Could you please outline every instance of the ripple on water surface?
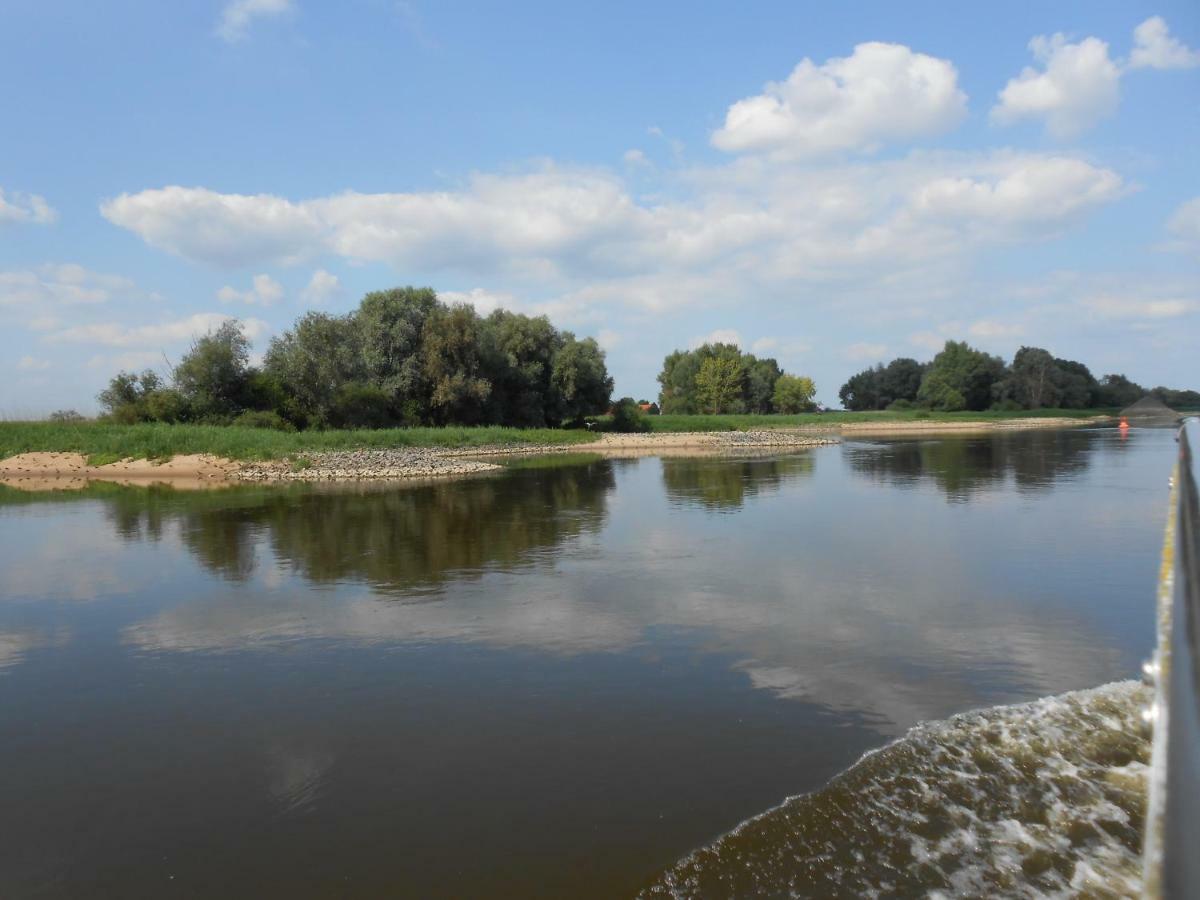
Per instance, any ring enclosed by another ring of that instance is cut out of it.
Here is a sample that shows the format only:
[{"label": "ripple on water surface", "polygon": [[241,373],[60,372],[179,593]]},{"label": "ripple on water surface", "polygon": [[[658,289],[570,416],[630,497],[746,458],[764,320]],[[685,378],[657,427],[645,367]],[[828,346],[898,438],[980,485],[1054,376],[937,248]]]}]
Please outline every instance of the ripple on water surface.
[{"label": "ripple on water surface", "polygon": [[757,895],[826,896],[953,895],[1026,897],[1057,896],[1121,897],[1137,895],[1140,884],[1140,848],[1150,745],[1140,715],[1150,699],[1150,690],[1132,680],[921,724],[895,743],[871,753],[819,792],[791,799],[681,860],[655,880],[642,896],[728,897]]}]

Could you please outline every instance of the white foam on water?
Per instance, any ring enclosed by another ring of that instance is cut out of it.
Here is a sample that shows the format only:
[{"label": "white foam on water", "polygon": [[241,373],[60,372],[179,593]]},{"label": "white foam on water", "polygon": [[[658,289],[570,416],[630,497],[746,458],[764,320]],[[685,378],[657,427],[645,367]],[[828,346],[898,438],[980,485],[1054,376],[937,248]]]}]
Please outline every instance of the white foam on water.
[{"label": "white foam on water", "polygon": [[836,895],[876,897],[890,895],[1026,897],[1134,897],[1140,892],[1140,846],[1145,809],[1150,740],[1140,714],[1152,697],[1149,688],[1130,680],[1016,705],[961,714],[943,721],[920,724],[895,743],[869,753],[819,792],[794,798],[747,822],[663,872],[644,892],[644,896],[729,897],[756,895],[811,897]]}]

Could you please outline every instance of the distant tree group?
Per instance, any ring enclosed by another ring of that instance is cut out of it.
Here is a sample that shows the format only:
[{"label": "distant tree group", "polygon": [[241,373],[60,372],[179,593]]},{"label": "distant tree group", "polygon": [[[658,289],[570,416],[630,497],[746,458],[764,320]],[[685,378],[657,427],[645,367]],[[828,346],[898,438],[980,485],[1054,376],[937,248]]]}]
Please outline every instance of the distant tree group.
[{"label": "distant tree group", "polygon": [[432,289],[408,287],[369,293],[354,312],[341,316],[311,311],[271,342],[260,368],[250,364],[250,345],[239,322],[230,320],[195,342],[173,371],[170,384],[152,371],[118,373],[98,398],[110,418],[123,422],[145,421],[235,423],[278,428],[375,427],[427,424],[494,424],[535,427],[573,423],[608,409],[613,386],[602,350],[592,338],[578,340],[572,333],[555,329],[548,319],[499,310],[481,318],[471,306],[443,304]]},{"label": "distant tree group", "polygon": [[1040,347],[1021,347],[1008,366],[1002,359],[973,348],[964,342],[948,341],[930,363],[921,363],[909,358],[898,358],[885,366],[880,364],[853,375],[838,392],[844,407],[852,411],[922,407],[944,411],[956,410],[1124,407],[1152,392],[1170,406],[1183,409],[1200,405],[1200,393],[1159,388],[1149,391],[1120,374],[1108,374],[1097,380],[1084,363],[1056,357]]},{"label": "distant tree group", "polygon": [[843,385],[839,392],[839,396],[845,408],[851,410],[868,410],[885,409],[897,401],[908,403],[915,401],[928,364],[922,364],[911,358],[897,358],[886,366],[880,364],[858,373]]},{"label": "distant tree group", "polygon": [[1187,389],[1183,390],[1175,390],[1159,386],[1152,389],[1150,393],[1166,405],[1178,411],[1200,411],[1200,391]]},{"label": "distant tree group", "polygon": [[776,360],[742,352],[737,345],[713,342],[689,351],[676,351],[667,356],[657,380],[661,386],[659,405],[663,414],[700,414],[797,412],[814,409],[815,387],[810,379],[785,375]]}]

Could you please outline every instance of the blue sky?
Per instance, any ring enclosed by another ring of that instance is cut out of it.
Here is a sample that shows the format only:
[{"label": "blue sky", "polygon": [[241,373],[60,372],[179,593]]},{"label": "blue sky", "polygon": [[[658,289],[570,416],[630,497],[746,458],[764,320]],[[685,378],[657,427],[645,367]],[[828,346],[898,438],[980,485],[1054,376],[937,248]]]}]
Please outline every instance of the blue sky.
[{"label": "blue sky", "polygon": [[259,352],[303,310],[348,311],[365,291],[397,284],[430,284],[449,299],[540,314],[604,344],[620,395],[653,396],[663,355],[713,336],[733,340],[815,379],[826,403],[854,370],[901,354],[926,359],[949,336],[1006,356],[1028,343],[1149,384],[1200,388],[1200,7],[1191,2],[945,4],[919,3],[581,4],[278,0],[74,3],[8,1],[0,19],[0,361],[0,416],[36,415],[63,406],[93,411],[95,394],[117,368],[164,367],[224,316],[243,318]]}]

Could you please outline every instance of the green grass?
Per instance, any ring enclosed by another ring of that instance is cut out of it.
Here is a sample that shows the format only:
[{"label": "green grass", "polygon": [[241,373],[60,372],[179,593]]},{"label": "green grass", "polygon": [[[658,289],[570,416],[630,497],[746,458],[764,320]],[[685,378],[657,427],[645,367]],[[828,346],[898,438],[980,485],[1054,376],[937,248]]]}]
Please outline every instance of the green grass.
[{"label": "green grass", "polygon": [[1053,417],[1082,418],[1113,413],[1115,410],[1101,409],[1086,410],[1039,409],[1026,411],[1008,412],[992,411],[943,413],[917,410],[893,411],[808,413],[792,415],[674,415],[646,416],[653,432],[736,431],[813,426],[836,426],[844,424],[925,421],[971,421]]},{"label": "green grass", "polygon": [[33,451],[76,452],[85,454],[94,465],[129,458],[167,459],[180,454],[207,453],[238,460],[292,459],[307,451],[373,448],[412,447],[467,448],[485,446],[542,446],[572,444],[590,441],[591,435],[582,430],[469,427],[313,431],[294,433],[229,426],[146,424],[126,425],[92,422],[65,424],[45,422],[0,422],[0,458]]},{"label": "green grass", "polygon": [[[489,426],[368,430],[338,430],[291,433],[231,426],[146,424],[120,425],[90,421],[76,424],[0,421],[0,458],[33,451],[85,453],[93,465],[129,458],[167,459],[180,454],[207,453],[238,460],[285,459],[300,467],[305,463],[297,458],[307,451],[402,447],[433,447],[463,449],[488,446],[536,447],[585,443],[595,437],[589,431],[564,429],[518,429]],[[963,421],[1034,417],[1084,417],[1114,412],[1110,410],[1044,410],[1017,412],[988,412],[931,413],[922,411],[813,413],[794,415],[667,415],[647,417],[653,432],[735,431],[808,426],[831,426],[860,422]]]},{"label": "green grass", "polygon": [[510,470],[542,470],[578,466],[600,461],[604,458],[601,454],[584,452],[569,452],[547,455],[520,456],[503,458],[496,460],[501,465]]}]

